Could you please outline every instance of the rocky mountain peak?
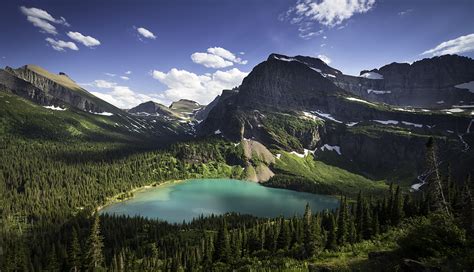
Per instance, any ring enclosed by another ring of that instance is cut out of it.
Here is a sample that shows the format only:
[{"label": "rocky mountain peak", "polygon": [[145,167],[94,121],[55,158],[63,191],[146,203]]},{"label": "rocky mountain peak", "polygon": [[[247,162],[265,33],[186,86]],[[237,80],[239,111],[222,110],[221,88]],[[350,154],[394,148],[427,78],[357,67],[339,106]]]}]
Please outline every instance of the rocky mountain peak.
[{"label": "rocky mountain peak", "polygon": [[327,96],[345,92],[333,84],[328,78],[334,76],[337,70],[331,68],[318,59],[300,56],[294,57],[290,57],[278,54],[271,54],[267,60],[256,66],[248,76],[244,79],[237,95],[237,104],[244,107],[249,107],[259,109],[271,108],[290,109],[298,108],[303,109],[317,105],[326,104]]}]

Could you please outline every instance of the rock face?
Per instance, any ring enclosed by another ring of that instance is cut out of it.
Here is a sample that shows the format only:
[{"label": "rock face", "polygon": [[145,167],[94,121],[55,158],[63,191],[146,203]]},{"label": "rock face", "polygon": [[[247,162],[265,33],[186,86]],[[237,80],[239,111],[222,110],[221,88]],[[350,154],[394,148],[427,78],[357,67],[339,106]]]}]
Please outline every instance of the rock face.
[{"label": "rock face", "polygon": [[[26,90],[27,96],[37,102],[38,98],[44,104],[58,103],[60,101],[74,107],[84,111],[97,113],[108,112],[118,112],[120,110],[112,105],[94,96],[79,86],[65,74],[53,74],[40,67],[33,65],[26,65],[16,69],[8,67],[1,71],[3,80],[8,80],[11,89],[20,89],[24,87],[24,83],[20,81],[11,79],[12,76],[29,83],[38,89],[36,91]],[[5,75],[8,72],[11,76]]]},{"label": "rock face", "polygon": [[371,79],[342,75],[332,79],[336,85],[359,96],[373,101],[377,101],[395,105],[408,106],[425,107],[432,108],[449,107],[453,105],[474,105],[474,91],[458,85],[474,81],[474,60],[469,58],[455,55],[445,55],[443,56],[417,61],[412,64],[404,63],[394,63],[369,71],[362,71],[361,75],[369,73],[375,73],[381,75],[382,79]]},{"label": "rock face", "polygon": [[30,83],[17,77],[6,71],[0,69],[0,88],[4,90],[12,93],[35,102],[36,103],[42,105],[51,105],[60,102],[60,101],[51,95],[48,94],[38,88],[34,86]]},{"label": "rock face", "polygon": [[[390,106],[370,101],[361,97],[368,90],[385,90],[386,86],[390,88],[390,93],[371,93],[370,95],[380,96],[398,92],[401,98],[406,93],[420,98],[420,90],[427,91],[431,76],[421,76],[417,78],[416,73],[430,73],[430,69],[424,71],[419,64],[387,67],[371,71],[365,71],[361,77],[346,76],[317,59],[299,56],[294,57],[272,54],[267,60],[257,65],[238,88],[231,90],[224,90],[204,121],[198,127],[198,134],[203,135],[213,135],[216,131],[235,142],[244,139],[256,140],[266,146],[289,151],[317,150],[314,155],[327,162],[373,178],[382,178],[388,173],[401,176],[416,176],[416,172],[422,168],[424,144],[430,136],[436,135],[443,147],[460,151],[462,144],[456,134],[465,134],[472,118],[467,114],[451,114],[441,111],[415,110]],[[337,146],[342,154],[322,149],[324,145]],[[451,84],[470,79],[468,75],[451,80]],[[302,118],[314,119],[314,123],[302,122]],[[466,58],[459,57],[468,64],[472,61]],[[419,89],[405,91],[405,87]],[[405,173],[398,173],[403,169],[410,169]],[[413,100],[430,103],[431,100]],[[449,71],[449,67],[444,67],[441,71]],[[423,66],[425,62],[430,63],[434,60],[422,61]]]},{"label": "rock face", "polygon": [[318,60],[311,62],[305,63],[308,59],[304,57],[300,57],[290,58],[282,55],[272,54],[266,61],[256,66],[248,76],[244,79],[242,84],[239,88],[239,94],[236,102],[243,107],[255,109],[273,109],[277,108],[281,110],[302,109],[314,108],[315,106],[327,108],[330,97],[347,92],[335,86],[332,82],[317,71],[322,66],[319,62],[317,68],[310,65]]},{"label": "rock face", "polygon": [[148,101],[140,104],[137,106],[127,111],[130,113],[140,115],[154,115],[161,116],[172,117],[174,118],[179,116],[179,113],[175,112],[169,108],[164,105],[152,101]]}]

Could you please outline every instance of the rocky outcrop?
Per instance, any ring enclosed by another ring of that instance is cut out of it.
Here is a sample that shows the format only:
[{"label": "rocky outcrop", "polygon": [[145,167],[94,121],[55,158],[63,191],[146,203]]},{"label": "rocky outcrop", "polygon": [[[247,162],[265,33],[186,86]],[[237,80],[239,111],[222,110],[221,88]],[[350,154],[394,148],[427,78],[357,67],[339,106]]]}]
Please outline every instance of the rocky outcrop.
[{"label": "rocky outcrop", "polygon": [[139,105],[128,110],[128,112],[133,114],[140,115],[148,115],[165,116],[171,118],[175,118],[179,116],[180,116],[180,114],[176,112],[175,112],[166,106],[152,101],[148,101],[140,104]]},{"label": "rocky outcrop", "polygon": [[[436,136],[442,148],[460,152],[462,143],[456,136],[465,133],[471,121],[470,116],[454,114],[439,111],[411,110],[368,101],[361,98],[368,88],[382,90],[386,87],[385,77],[392,78],[384,69],[366,72],[362,78],[344,75],[339,71],[328,66],[318,59],[298,56],[294,57],[272,54],[268,59],[255,67],[238,89],[224,91],[218,101],[198,128],[198,132],[203,135],[219,133],[234,141],[239,141],[244,138],[257,141],[268,147],[290,151],[302,152],[304,148],[310,150],[318,149],[315,154],[320,160],[377,179],[383,179],[389,175],[405,178],[413,178],[422,169],[424,161],[424,146],[429,136]],[[315,119],[314,123],[306,126],[297,120],[301,116]],[[325,144],[333,151],[337,145],[339,153],[322,151]],[[253,164],[250,174],[256,177],[256,168]],[[271,115],[278,117],[269,123]]]},{"label": "rocky outcrop", "polygon": [[465,88],[464,89],[458,85],[474,81],[474,60],[469,58],[455,55],[446,55],[417,61],[412,64],[404,63],[394,63],[369,71],[365,70],[360,73],[362,75],[370,72],[379,74],[383,77],[380,79],[371,79],[342,75],[332,79],[336,85],[361,97],[374,101],[382,102],[394,105],[423,107],[434,108],[445,108],[454,105],[474,105],[474,93]]},{"label": "rocky outcrop", "polygon": [[50,105],[57,104],[61,102],[53,96],[46,93],[40,89],[34,86],[30,83],[19,78],[9,73],[4,70],[0,69],[0,88],[4,91],[10,92],[17,95],[32,101],[38,104],[43,105]]},{"label": "rocky outcrop", "polygon": [[236,99],[236,103],[242,107],[256,109],[277,109],[280,111],[297,109],[301,110],[317,107],[324,109],[328,107],[328,100],[330,96],[347,93],[336,86],[328,79],[315,70],[316,68],[310,66],[296,59],[286,58],[280,55],[272,54],[266,61],[259,64],[252,71],[243,81]]},{"label": "rocky outcrop", "polygon": [[201,121],[206,119],[209,113],[214,107],[218,102],[220,98],[220,95],[218,95],[212,102],[205,106],[200,109],[196,110],[196,113],[194,117],[197,120]]},{"label": "rocky outcrop", "polygon": [[44,97],[52,97],[69,105],[84,111],[89,112],[101,113],[104,112],[118,112],[120,110],[108,103],[99,99],[80,87],[66,75],[64,73],[56,75],[48,72],[40,67],[32,65],[27,65],[16,69],[14,69],[6,66],[5,71],[18,78],[28,82],[42,92]]},{"label": "rocky outcrop", "polygon": [[264,182],[269,180],[274,174],[268,166],[275,162],[275,158],[271,152],[262,144],[256,141],[247,139],[242,141],[241,142],[244,151],[244,155],[247,161],[246,171],[247,175],[247,179],[252,181],[259,182]]}]

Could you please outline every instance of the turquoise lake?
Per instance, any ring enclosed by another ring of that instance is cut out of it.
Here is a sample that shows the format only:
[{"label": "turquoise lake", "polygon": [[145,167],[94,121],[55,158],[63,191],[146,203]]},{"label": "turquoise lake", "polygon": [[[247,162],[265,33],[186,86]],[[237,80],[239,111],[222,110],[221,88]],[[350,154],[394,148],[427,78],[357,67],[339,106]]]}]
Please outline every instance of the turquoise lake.
[{"label": "turquoise lake", "polygon": [[288,217],[296,214],[302,215],[307,202],[313,211],[318,211],[328,209],[336,209],[340,202],[334,197],[281,189],[269,188],[253,182],[227,179],[198,179],[158,186],[136,192],[134,198],[106,206],[100,213],[135,216],[136,215],[163,220],[172,223],[179,223],[184,220],[189,221],[201,215],[222,214],[228,212],[236,212],[242,214],[249,214],[260,217],[276,217],[282,215]]}]

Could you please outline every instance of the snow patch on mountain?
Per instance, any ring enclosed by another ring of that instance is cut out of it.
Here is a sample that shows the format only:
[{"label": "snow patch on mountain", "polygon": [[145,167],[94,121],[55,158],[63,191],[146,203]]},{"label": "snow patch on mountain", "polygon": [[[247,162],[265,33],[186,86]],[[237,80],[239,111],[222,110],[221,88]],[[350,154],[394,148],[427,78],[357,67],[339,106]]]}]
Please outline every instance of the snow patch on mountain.
[{"label": "snow patch on mountain", "polygon": [[369,102],[365,100],[353,97],[344,97],[348,100],[358,102],[364,103],[369,105],[376,106],[376,104]]},{"label": "snow patch on mountain", "polygon": [[388,125],[395,125],[399,124],[399,121],[395,120],[371,120],[373,121],[381,124]]},{"label": "snow patch on mountain", "polygon": [[114,114],[109,112],[104,112],[98,113],[100,112],[94,112],[90,111],[89,113],[95,114],[96,115],[107,116],[111,116]]},{"label": "snow patch on mountain", "polygon": [[62,108],[58,106],[59,107],[51,106],[45,106],[43,107],[51,110],[60,111],[65,111],[66,109],[67,108]]},{"label": "snow patch on mountain", "polygon": [[344,123],[334,118],[331,114],[325,113],[318,111],[311,111],[311,113],[313,113],[325,119],[333,121],[339,123]]},{"label": "snow patch on mountain", "polygon": [[327,150],[330,151],[335,151],[338,155],[342,155],[340,146],[334,146],[327,144],[326,144],[321,147],[322,152],[323,151]]},{"label": "snow patch on mountain", "polygon": [[368,89],[367,92],[369,94],[373,93],[374,94],[389,94],[392,92],[390,91],[376,90],[372,89]]},{"label": "snow patch on mountain", "polygon": [[383,76],[381,74],[374,72],[368,72],[363,74],[359,77],[361,77],[369,79],[383,79]]}]

